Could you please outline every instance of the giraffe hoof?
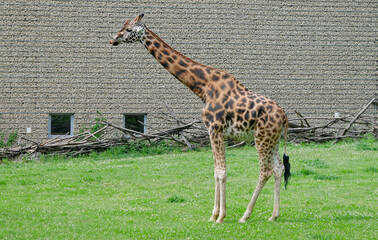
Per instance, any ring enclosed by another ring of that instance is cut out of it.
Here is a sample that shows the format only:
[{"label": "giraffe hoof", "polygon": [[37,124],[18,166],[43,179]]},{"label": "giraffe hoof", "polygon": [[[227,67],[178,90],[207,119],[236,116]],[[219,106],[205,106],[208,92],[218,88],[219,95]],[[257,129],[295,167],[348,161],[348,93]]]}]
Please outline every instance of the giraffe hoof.
[{"label": "giraffe hoof", "polygon": [[215,222],[219,224],[225,223],[224,222],[224,221],[219,219]]},{"label": "giraffe hoof", "polygon": [[239,223],[245,223],[246,221],[246,219],[241,218],[239,221]]},{"label": "giraffe hoof", "polygon": [[278,218],[277,217],[273,217],[273,216],[269,218],[269,221],[274,222],[276,222],[274,221]]},{"label": "giraffe hoof", "polygon": [[211,217],[208,221],[211,222],[216,222],[216,218]]}]

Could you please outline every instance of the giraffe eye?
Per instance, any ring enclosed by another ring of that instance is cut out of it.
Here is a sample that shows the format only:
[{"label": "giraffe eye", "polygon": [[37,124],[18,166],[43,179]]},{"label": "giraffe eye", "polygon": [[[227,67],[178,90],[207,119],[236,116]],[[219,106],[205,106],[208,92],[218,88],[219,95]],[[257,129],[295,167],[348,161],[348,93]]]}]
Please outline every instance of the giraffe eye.
[{"label": "giraffe eye", "polygon": [[127,32],[131,32],[133,30],[129,29],[126,29]]}]

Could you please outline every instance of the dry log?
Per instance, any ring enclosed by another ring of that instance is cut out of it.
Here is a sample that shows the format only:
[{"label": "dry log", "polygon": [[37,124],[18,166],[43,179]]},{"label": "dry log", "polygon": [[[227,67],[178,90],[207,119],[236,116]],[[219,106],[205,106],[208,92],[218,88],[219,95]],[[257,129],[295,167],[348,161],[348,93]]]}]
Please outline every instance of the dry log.
[{"label": "dry log", "polygon": [[245,141],[241,141],[243,142],[240,142],[230,146],[227,146],[226,149],[238,147],[243,146],[247,143]]},{"label": "dry log", "polygon": [[[190,148],[189,149],[193,150],[194,148],[187,139],[183,130],[181,130],[178,132],[181,136],[181,137],[186,145]],[[178,125],[180,125],[180,121],[177,118],[175,114],[171,108],[169,108],[168,104],[165,102],[164,102],[166,107],[170,112],[172,118],[176,120]]]},{"label": "dry log", "polygon": [[304,116],[296,110],[294,112],[296,113],[299,118],[301,122],[301,126],[304,126],[303,122],[305,123],[307,127],[311,127],[306,118],[302,117]]},{"label": "dry log", "polygon": [[330,121],[324,125],[317,126],[313,127],[301,128],[302,127],[294,128],[289,128],[289,133],[296,132],[303,132],[319,129],[323,129],[329,127],[334,124],[338,122],[340,119],[338,118],[336,119],[335,119],[331,121]]},{"label": "dry log", "polygon": [[341,134],[341,136],[344,136],[346,133],[351,127],[354,122],[363,114],[376,99],[375,97],[371,99],[358,114],[354,117],[343,131]]}]

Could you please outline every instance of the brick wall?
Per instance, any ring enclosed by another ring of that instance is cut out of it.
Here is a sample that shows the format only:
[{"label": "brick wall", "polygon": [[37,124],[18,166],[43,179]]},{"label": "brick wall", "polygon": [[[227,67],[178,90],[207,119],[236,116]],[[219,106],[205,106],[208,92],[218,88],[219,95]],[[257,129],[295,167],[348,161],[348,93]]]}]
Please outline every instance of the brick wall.
[{"label": "brick wall", "polygon": [[[148,113],[148,125],[155,128],[164,125],[158,115],[165,110],[164,102],[173,108],[178,117],[191,120],[200,118],[202,103],[198,98],[157,63],[140,43],[113,47],[107,41],[119,29],[126,18],[132,18],[142,11],[146,14],[142,22],[174,48],[200,63],[226,70],[231,73],[251,90],[267,96],[279,103],[286,111],[290,118],[294,118],[296,110],[309,117],[329,117],[338,112],[343,116],[358,112],[359,108],[377,93],[376,63],[377,59],[377,17],[378,1],[311,1],[228,1],[224,0],[192,1],[163,0],[151,1],[101,0],[49,1],[3,0],[0,4],[0,63],[0,133],[16,130],[23,134],[28,126],[32,128],[31,138],[40,140],[48,138],[48,121],[50,113],[75,113],[75,132],[92,123],[98,110],[112,122],[121,125],[124,113]],[[373,107],[368,114],[375,114]]]}]

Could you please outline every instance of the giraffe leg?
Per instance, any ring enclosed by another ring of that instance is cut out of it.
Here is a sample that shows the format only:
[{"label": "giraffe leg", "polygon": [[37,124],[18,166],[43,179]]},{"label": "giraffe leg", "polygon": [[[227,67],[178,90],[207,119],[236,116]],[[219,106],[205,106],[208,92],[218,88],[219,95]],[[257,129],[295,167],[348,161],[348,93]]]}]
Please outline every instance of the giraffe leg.
[{"label": "giraffe leg", "polygon": [[258,183],[254,193],[248,206],[243,216],[239,221],[240,222],[244,223],[251,215],[255,204],[259,195],[260,194],[262,189],[269,178],[270,178],[271,174],[269,176],[268,172],[260,172],[259,182]]},{"label": "giraffe leg", "polygon": [[271,165],[272,159],[272,153],[271,151],[269,155],[269,147],[267,146],[262,147],[260,144],[256,144],[256,148],[258,152],[259,155],[260,171],[259,181],[249,204],[243,216],[239,221],[240,222],[244,223],[251,215],[256,202],[258,197],[261,192],[261,191],[265,184],[272,175]]},{"label": "giraffe leg", "polygon": [[219,215],[220,207],[220,189],[219,182],[217,178],[217,174],[215,172],[214,176],[215,180],[215,191],[214,206],[211,218],[208,220],[215,222],[217,219]]},{"label": "giraffe leg", "polygon": [[226,180],[227,176],[226,171],[220,171],[218,174],[218,178],[220,189],[220,209],[219,216],[217,220],[217,223],[223,223],[223,221],[226,215]]},{"label": "giraffe leg", "polygon": [[281,181],[284,168],[284,167],[280,158],[278,148],[278,144],[277,144],[274,150],[273,158],[273,162],[274,166],[273,167],[273,171],[275,179],[275,185],[274,204],[273,213],[271,218],[268,219],[271,221],[275,221],[279,216],[279,201],[280,197]]},{"label": "giraffe leg", "polygon": [[211,132],[210,137],[214,158],[214,163],[215,167],[214,170],[215,184],[215,188],[214,207],[212,215],[209,221],[215,221],[218,223],[222,223],[226,215],[226,183],[227,175],[226,168],[225,153],[223,133],[219,132]]}]

